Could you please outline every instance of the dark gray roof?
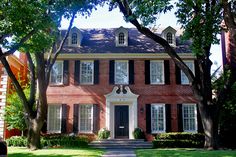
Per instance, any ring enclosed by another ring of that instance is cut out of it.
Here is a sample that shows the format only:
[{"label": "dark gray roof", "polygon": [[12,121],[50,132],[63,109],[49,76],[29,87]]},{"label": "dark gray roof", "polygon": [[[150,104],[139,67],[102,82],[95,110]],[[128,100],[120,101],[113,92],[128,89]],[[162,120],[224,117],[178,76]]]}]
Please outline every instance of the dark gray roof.
[{"label": "dark gray roof", "polygon": [[[65,45],[62,51],[62,53],[163,53],[164,51],[163,47],[162,47],[158,44],[152,40],[143,35],[135,28],[127,28],[128,30],[128,46],[126,47],[117,47],[115,44],[115,30],[118,28],[113,28],[109,29],[80,29],[81,32],[83,36],[82,42],[80,47],[74,47]],[[176,41],[176,45],[175,49],[177,53],[191,53],[190,47],[189,47],[191,43],[190,41],[182,41],[180,38],[179,34],[177,34],[181,31],[177,31],[176,36],[177,37]],[[62,34],[64,34],[63,32],[62,30]],[[160,36],[160,33],[156,33],[159,34]]]}]

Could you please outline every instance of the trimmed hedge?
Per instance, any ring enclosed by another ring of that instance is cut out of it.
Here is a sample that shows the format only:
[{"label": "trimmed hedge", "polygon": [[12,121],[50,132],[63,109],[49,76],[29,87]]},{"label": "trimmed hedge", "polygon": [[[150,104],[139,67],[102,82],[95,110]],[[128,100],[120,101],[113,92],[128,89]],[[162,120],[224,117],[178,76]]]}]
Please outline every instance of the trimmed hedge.
[{"label": "trimmed hedge", "polygon": [[182,148],[202,148],[204,145],[204,134],[198,133],[192,133],[180,132],[177,132],[173,133],[164,133],[156,135],[155,139],[153,141],[153,147],[156,148],[177,148],[175,147]]},{"label": "trimmed hedge", "polygon": [[[44,147],[65,146],[63,147],[87,147],[89,142],[88,137],[84,136],[77,136],[59,135],[47,135],[42,137],[41,138],[41,146]],[[14,136],[6,140],[8,146],[12,146],[25,147],[27,146],[27,138],[22,136]]]}]

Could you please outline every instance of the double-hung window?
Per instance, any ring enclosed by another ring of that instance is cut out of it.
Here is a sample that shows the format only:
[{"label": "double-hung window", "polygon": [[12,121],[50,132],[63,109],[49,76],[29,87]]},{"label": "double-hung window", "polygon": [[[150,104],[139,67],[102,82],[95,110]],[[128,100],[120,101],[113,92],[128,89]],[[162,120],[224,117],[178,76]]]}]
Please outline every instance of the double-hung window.
[{"label": "double-hung window", "polygon": [[173,40],[172,33],[170,32],[168,32],[166,36],[167,41],[169,44],[173,44]]},{"label": "double-hung window", "polygon": [[150,61],[150,83],[153,84],[164,84],[164,62],[162,61]]},{"label": "double-hung window", "polygon": [[47,123],[47,128],[48,132],[53,133],[60,133],[61,131],[61,126],[62,110],[62,106],[60,105],[48,105]]},{"label": "double-hung window", "polygon": [[121,32],[120,34],[119,32],[118,41],[119,45],[124,45],[125,41],[125,36],[123,32]]},{"label": "double-hung window", "polygon": [[63,82],[63,61],[56,61],[53,66],[51,70],[50,80],[50,84],[62,84]]},{"label": "double-hung window", "polygon": [[[189,80],[183,71],[181,69],[181,84],[189,84]],[[192,61],[184,61],[185,63],[194,74],[194,62]]]},{"label": "double-hung window", "polygon": [[87,105],[80,105],[79,108],[79,116],[80,114],[79,121],[79,131],[83,133],[91,133],[93,129],[93,105],[85,104]]},{"label": "double-hung window", "polygon": [[166,120],[165,114],[166,110],[165,112],[165,104],[151,104],[151,129],[152,133],[159,133],[164,132],[166,131],[166,127],[165,118]]},{"label": "double-hung window", "polygon": [[183,131],[188,132],[196,132],[197,130],[197,108],[196,104],[183,104],[182,106],[183,126]]},{"label": "double-hung window", "polygon": [[80,80],[81,84],[93,84],[94,80],[94,61],[81,61],[80,64],[81,64],[80,67],[81,68],[80,71],[81,71],[80,76]]},{"label": "double-hung window", "polygon": [[76,45],[77,43],[78,38],[77,33],[72,33],[71,42],[72,45]]},{"label": "double-hung window", "polygon": [[128,68],[129,70],[128,64],[129,66],[128,61],[115,61],[115,84],[127,84],[129,83],[129,79]]}]

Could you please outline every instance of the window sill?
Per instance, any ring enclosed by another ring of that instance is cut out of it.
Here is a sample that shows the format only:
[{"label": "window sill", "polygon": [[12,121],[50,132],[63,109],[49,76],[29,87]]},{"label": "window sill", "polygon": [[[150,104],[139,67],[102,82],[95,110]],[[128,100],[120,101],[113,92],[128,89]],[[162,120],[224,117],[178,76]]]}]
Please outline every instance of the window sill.
[{"label": "window sill", "polygon": [[62,84],[49,84],[49,87],[64,87],[66,85]]},{"label": "window sill", "polygon": [[93,134],[92,130],[91,132],[79,132],[79,134]]}]

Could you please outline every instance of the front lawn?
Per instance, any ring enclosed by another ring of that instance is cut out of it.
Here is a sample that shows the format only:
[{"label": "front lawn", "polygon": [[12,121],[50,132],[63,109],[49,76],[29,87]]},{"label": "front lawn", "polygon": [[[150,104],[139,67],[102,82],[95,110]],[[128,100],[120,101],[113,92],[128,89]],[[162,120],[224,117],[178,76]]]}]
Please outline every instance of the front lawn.
[{"label": "front lawn", "polygon": [[210,151],[199,149],[138,149],[140,150],[136,150],[137,157],[236,157],[236,150],[222,150]]},{"label": "front lawn", "polygon": [[34,157],[32,156],[39,157],[99,157],[103,154],[103,150],[86,148],[54,148],[44,149],[33,151],[31,151],[23,147],[8,147],[8,157]]}]

